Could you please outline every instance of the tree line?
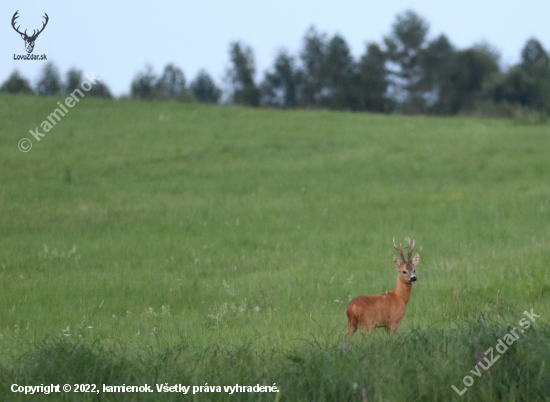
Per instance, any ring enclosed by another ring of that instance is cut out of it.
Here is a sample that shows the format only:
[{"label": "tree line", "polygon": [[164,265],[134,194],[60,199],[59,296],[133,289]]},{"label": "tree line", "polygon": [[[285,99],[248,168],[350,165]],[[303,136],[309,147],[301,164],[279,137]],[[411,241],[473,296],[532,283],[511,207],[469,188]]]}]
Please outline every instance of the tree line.
[{"label": "tree line", "polygon": [[[544,114],[550,113],[550,56],[539,40],[531,38],[524,45],[519,63],[505,69],[501,65],[498,50],[486,43],[477,44],[465,49],[458,49],[444,34],[429,40],[429,23],[412,10],[397,15],[389,33],[380,42],[367,43],[363,54],[356,61],[344,37],[338,34],[330,37],[311,26],[305,33],[299,53],[295,55],[283,49],[278,52],[272,65],[258,81],[252,47],[240,42],[232,42],[229,47],[230,66],[227,70],[224,81],[227,87],[223,102],[256,107],[293,108],[322,108],[383,113],[392,113],[452,115],[479,112],[492,114],[507,115],[518,109],[532,110]],[[169,63],[158,77],[149,65],[132,79],[129,97],[136,99],[167,99],[218,104],[222,98],[222,91],[209,74],[203,69],[188,86],[182,69]],[[45,66],[36,88],[31,88],[27,80],[16,71],[0,86],[0,91],[15,93],[20,92],[50,95],[75,88],[82,80],[82,71],[70,69],[63,83],[55,66],[50,63]],[[106,85],[99,85],[92,95],[110,98],[111,94]]]},{"label": "tree line", "polygon": [[[172,64],[168,64],[159,78],[155,75],[151,66],[147,65],[143,71],[138,73],[131,83],[130,97],[134,99],[149,100],[156,99],[186,101],[197,101],[207,103],[218,103],[222,92],[216,85],[210,76],[205,70],[201,71],[188,87],[182,70]],[[28,80],[15,70],[0,87],[0,92],[30,94],[42,96],[47,96],[70,93],[81,86],[84,79],[82,70],[72,68],[68,70],[63,80],[55,63],[48,62],[41,71],[36,87],[32,87]],[[97,82],[88,93],[89,96],[113,99],[111,91],[105,83]]]}]

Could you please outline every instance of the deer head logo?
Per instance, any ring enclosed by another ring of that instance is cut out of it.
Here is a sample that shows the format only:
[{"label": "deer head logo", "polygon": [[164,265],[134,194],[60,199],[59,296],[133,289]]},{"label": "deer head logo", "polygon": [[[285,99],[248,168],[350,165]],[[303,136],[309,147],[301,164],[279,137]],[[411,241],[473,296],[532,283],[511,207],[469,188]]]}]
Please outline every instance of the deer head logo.
[{"label": "deer head logo", "polygon": [[32,53],[35,43],[35,41],[40,33],[43,31],[49,20],[48,14],[44,13],[45,23],[44,21],[43,26],[37,33],[34,29],[32,36],[27,36],[26,29],[24,33],[19,31],[19,25],[17,28],[15,27],[16,19],[19,18],[18,11],[13,15],[11,23],[13,28],[16,32],[20,34],[25,43],[27,53]]}]

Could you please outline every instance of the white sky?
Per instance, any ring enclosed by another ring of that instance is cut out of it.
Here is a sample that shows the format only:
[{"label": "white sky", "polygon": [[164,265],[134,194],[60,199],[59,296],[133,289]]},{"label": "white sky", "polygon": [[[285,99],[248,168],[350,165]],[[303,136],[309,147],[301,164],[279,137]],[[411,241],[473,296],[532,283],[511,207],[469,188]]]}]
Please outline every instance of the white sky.
[{"label": "white sky", "polygon": [[271,66],[278,49],[284,47],[297,55],[305,32],[313,23],[320,32],[339,33],[347,40],[356,58],[364,52],[366,42],[381,42],[382,37],[389,32],[397,14],[412,8],[430,23],[430,38],[444,32],[457,47],[463,48],[484,40],[495,46],[502,54],[504,64],[509,65],[517,62],[523,45],[531,37],[539,38],[546,49],[550,49],[550,0],[463,0],[459,1],[421,0],[358,1],[296,0],[263,1],[243,0],[220,1],[216,0],[172,1],[143,2],[139,1],[113,1],[97,0],[90,2],[47,1],[29,0],[25,1],[1,0],[0,10],[0,83],[16,68],[35,85],[44,61],[14,61],[13,54],[26,54],[23,40],[11,27],[11,17],[19,9],[21,30],[28,29],[29,33],[42,26],[42,16],[45,11],[50,17],[49,24],[36,40],[34,54],[44,54],[59,67],[63,76],[70,67],[80,68],[86,73],[96,72],[116,95],[129,92],[131,78],[149,62],[159,74],[167,63],[173,62],[183,70],[189,83],[201,68],[206,68],[220,86],[228,63],[229,41],[241,40],[252,47],[256,57],[257,79],[262,78],[265,70]]}]

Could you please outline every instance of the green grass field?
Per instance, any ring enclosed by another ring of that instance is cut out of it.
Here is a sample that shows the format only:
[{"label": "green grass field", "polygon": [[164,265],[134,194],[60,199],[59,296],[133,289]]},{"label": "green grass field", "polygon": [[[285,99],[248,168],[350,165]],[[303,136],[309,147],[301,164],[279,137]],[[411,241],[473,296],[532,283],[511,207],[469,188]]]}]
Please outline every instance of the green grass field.
[{"label": "green grass field", "polygon": [[[30,134],[54,109],[60,99],[1,95],[0,102],[0,394],[3,400],[25,401],[60,400],[121,401],[179,400],[314,401],[361,401],[364,388],[370,401],[550,401],[550,277],[547,266],[550,256],[550,126],[519,125],[507,120],[390,116],[314,111],[277,111],[163,102],[118,102],[84,99],[38,142]],[[391,291],[398,276],[392,262],[394,238],[413,237],[421,259],[404,321],[393,338],[380,329],[366,337],[357,334],[345,343],[345,306],[353,296]],[[13,383],[30,386],[44,384],[151,385],[155,393],[67,393],[26,395],[9,391]],[[475,353],[495,346],[531,309],[540,316],[480,378],[470,373],[476,366]],[[276,385],[280,393],[156,393],[155,384],[200,386]],[[32,139],[33,147],[29,153],[21,153],[16,145],[23,136]],[[461,397],[450,386],[462,390],[467,374],[475,381]]]}]

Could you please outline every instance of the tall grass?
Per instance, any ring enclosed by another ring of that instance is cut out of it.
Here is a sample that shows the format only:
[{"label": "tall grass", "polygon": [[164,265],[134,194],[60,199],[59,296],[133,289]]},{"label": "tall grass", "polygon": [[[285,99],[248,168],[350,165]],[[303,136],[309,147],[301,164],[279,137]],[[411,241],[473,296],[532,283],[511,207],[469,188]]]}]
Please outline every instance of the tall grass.
[{"label": "tall grass", "polygon": [[[273,111],[162,102],[112,102],[85,99],[37,143],[28,133],[50,114],[58,99],[2,95],[0,99],[0,307],[0,386],[7,399],[40,401],[41,396],[9,393],[11,383],[26,384],[81,382],[114,385],[173,383],[192,385],[278,384],[281,400],[361,400],[363,387],[370,401],[435,400],[545,400],[548,393],[548,276],[549,146],[548,125],[523,125],[505,120],[388,116],[312,111]],[[421,262],[405,318],[395,338],[378,331],[365,338],[358,334],[344,345],[345,306],[352,296],[390,291],[396,279],[391,238],[415,237]],[[532,308],[541,317],[461,398],[452,390],[475,366],[477,349],[491,347]],[[186,395],[188,400],[275,400],[275,394],[221,394]],[[100,394],[100,400],[180,400],[181,394]],[[25,136],[33,140],[33,150],[23,155],[16,143]],[[96,400],[98,395],[66,394],[52,398]]]}]

